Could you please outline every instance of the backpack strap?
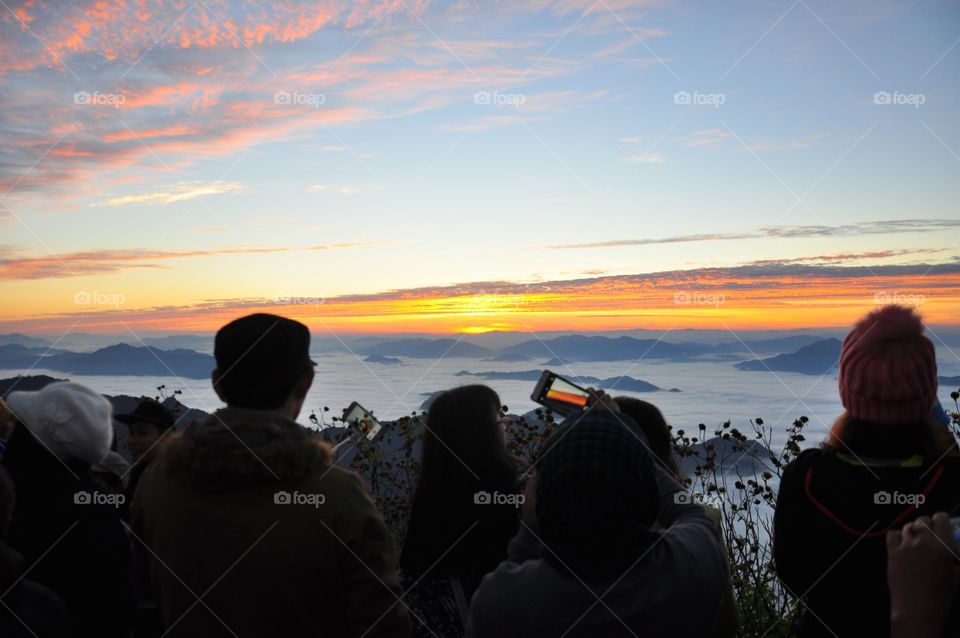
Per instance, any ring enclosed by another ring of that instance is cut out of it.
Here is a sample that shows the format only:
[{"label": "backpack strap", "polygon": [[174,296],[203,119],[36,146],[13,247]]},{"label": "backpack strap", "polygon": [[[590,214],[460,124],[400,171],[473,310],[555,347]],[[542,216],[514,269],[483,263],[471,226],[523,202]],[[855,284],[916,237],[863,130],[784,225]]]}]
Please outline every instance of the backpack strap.
[{"label": "backpack strap", "polygon": [[[804,483],[805,494],[809,501],[825,516],[846,532],[854,536],[873,537],[884,536],[888,531],[898,528],[910,515],[918,510],[921,504],[917,503],[910,505],[890,522],[885,528],[870,533],[858,530],[848,525],[812,494],[813,467],[811,466],[806,473]],[[925,497],[929,495],[940,481],[945,469],[944,465],[940,464],[934,472],[932,477],[921,492]]]}]

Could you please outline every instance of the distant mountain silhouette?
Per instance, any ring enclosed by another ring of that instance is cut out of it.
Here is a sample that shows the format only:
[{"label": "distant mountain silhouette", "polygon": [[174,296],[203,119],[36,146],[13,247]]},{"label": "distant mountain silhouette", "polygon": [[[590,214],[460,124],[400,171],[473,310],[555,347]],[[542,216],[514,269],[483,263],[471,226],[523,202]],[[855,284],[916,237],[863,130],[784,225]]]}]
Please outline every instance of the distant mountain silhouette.
[{"label": "distant mountain silhouette", "polygon": [[488,357],[494,354],[492,350],[466,341],[449,338],[428,339],[424,338],[413,338],[388,341],[370,345],[361,346],[357,351],[361,354],[367,355],[396,356],[431,359],[457,357]]},{"label": "distant mountain silhouette", "polygon": [[738,363],[734,366],[740,370],[784,372],[794,372],[811,375],[825,375],[838,365],[841,347],[841,343],[838,339],[832,338],[818,341],[803,347],[792,353],[782,354],[764,359],[755,359]]},{"label": "distant mountain silhouette", "polygon": [[[625,376],[602,379],[590,376],[568,376],[569,381],[585,386],[598,387],[604,389],[634,392],[651,392],[664,390],[659,387],[642,380]],[[542,370],[532,370],[513,372],[472,372],[463,370],[456,373],[455,376],[472,376],[488,380],[514,380],[527,381],[534,383],[540,378]],[[670,391],[679,391],[675,388]]]},{"label": "distant mountain silhouette", "polygon": [[0,335],[0,346],[15,344],[30,347],[41,347],[45,348],[50,346],[50,343],[45,340],[18,333],[11,333],[13,334]]},{"label": "distant mountain silhouette", "polygon": [[519,354],[538,359],[548,359],[547,365],[558,365],[563,362],[591,362],[647,359],[652,360],[667,360],[679,362],[708,359],[728,359],[734,356],[753,352],[766,354],[794,350],[817,341],[818,337],[810,335],[799,335],[770,339],[716,343],[683,342],[677,343],[653,339],[639,339],[627,336],[616,337],[579,335],[575,334],[546,340],[528,340],[503,349],[501,354]]},{"label": "distant mountain silhouette", "polygon": [[65,380],[43,375],[31,375],[0,379],[0,397],[5,397],[10,391],[37,391],[49,384]]},{"label": "distant mountain silhouette", "polygon": [[25,370],[37,368],[78,375],[159,376],[175,376],[194,379],[208,378],[214,366],[214,360],[212,356],[185,349],[166,350],[150,347],[137,347],[126,344],[118,344],[87,353],[78,353],[59,350],[49,351],[45,348],[30,348],[14,344],[0,347],[0,369]]},{"label": "distant mountain silhouette", "polygon": [[403,361],[398,358],[380,355],[371,355],[366,357],[363,361],[367,363],[374,363],[384,365],[403,365]]}]

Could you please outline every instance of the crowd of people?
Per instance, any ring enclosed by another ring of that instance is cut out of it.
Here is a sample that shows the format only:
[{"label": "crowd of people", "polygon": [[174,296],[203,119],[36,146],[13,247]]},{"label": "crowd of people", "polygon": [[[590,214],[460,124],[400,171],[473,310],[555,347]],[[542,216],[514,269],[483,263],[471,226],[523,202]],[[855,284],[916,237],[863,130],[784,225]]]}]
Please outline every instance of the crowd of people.
[{"label": "crowd of people", "polygon": [[[517,458],[507,449],[505,411],[496,392],[482,384],[453,388],[435,398],[426,414],[420,467],[404,539],[393,538],[361,476],[337,465],[328,443],[296,422],[315,377],[307,326],[276,315],[254,314],[230,322],[215,335],[212,387],[225,406],[203,421],[180,423],[162,404],[146,398],[129,414],[113,415],[108,400],[81,384],[57,381],[36,392],[10,392],[0,406],[0,637],[284,636],[388,637],[737,636],[738,615],[719,515],[687,494],[664,415],[651,403],[592,390],[588,408],[563,420],[532,459]],[[889,305],[863,317],[843,341],[838,390],[845,410],[821,445],[805,450],[785,468],[779,487],[773,534],[777,576],[800,607],[796,636],[960,636],[960,552],[955,519],[960,513],[960,455],[954,435],[936,418],[938,379],[934,348],[915,310]],[[117,449],[116,422],[127,429],[127,456]]]}]

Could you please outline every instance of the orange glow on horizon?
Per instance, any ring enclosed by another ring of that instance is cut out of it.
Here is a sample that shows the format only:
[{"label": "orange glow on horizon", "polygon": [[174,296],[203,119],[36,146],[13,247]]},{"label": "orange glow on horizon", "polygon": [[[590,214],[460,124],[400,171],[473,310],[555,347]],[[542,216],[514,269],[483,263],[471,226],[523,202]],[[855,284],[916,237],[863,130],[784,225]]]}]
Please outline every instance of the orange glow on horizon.
[{"label": "orange glow on horizon", "polygon": [[0,318],[0,331],[62,332],[75,323],[75,331],[106,333],[148,332],[153,333],[211,333],[233,318],[255,312],[269,312],[292,317],[309,325],[316,334],[422,333],[479,334],[494,331],[602,331],[644,329],[781,329],[847,327],[872,308],[889,303],[917,305],[927,324],[957,325],[960,314],[960,281],[955,274],[861,279],[773,277],[761,281],[701,274],[696,280],[611,278],[550,283],[549,288],[530,287],[531,293],[518,292],[521,284],[503,294],[481,291],[473,295],[436,289],[327,299],[303,298],[311,302],[284,304],[275,302],[225,301],[194,306],[104,309],[100,312],[69,313]]}]

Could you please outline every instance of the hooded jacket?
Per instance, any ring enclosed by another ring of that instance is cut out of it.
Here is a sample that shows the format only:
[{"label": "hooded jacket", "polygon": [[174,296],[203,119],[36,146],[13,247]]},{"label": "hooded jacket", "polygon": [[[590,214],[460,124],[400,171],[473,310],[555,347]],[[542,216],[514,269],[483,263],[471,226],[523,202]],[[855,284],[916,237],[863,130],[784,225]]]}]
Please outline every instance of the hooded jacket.
[{"label": "hooded jacket", "polygon": [[690,502],[680,484],[657,466],[655,470],[660,492],[660,522],[667,529],[656,533],[656,538],[640,558],[626,560],[615,573],[596,578],[580,578],[544,544],[536,531],[524,522],[508,548],[508,558],[494,572],[486,576],[471,603],[467,638],[533,638],[643,636],[697,637],[717,635],[718,628],[729,626],[734,610],[725,607],[730,588],[728,567],[715,525],[702,506]]},{"label": "hooded jacket", "polygon": [[151,575],[168,636],[318,636],[407,636],[410,624],[398,596],[400,592],[392,538],[359,476],[332,465],[329,449],[306,429],[275,413],[226,407],[205,422],[194,423],[166,443],[143,476],[132,509],[134,529],[150,555]]}]

